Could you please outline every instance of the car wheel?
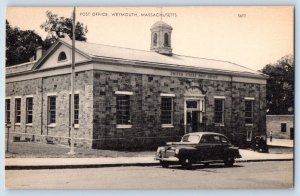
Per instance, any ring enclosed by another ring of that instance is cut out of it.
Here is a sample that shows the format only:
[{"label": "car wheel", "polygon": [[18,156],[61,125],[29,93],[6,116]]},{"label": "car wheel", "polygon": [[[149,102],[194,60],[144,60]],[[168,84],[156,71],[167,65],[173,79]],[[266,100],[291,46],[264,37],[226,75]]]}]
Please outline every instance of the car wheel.
[{"label": "car wheel", "polygon": [[183,158],[182,160],[181,158],[181,163],[182,167],[186,169],[190,169],[192,165],[192,160],[189,158]]},{"label": "car wheel", "polygon": [[224,165],[227,167],[232,167],[234,163],[234,157],[232,156],[228,156],[224,161]]},{"label": "car wheel", "polygon": [[163,161],[160,161],[160,165],[164,168],[168,168],[169,166],[169,164]]}]

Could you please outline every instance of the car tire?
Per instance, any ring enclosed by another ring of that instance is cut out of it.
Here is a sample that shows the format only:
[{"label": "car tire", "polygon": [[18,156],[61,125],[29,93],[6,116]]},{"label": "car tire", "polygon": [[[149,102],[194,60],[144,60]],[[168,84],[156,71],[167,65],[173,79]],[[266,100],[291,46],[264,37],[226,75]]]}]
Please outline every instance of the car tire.
[{"label": "car tire", "polygon": [[192,166],[192,159],[188,158],[182,158],[180,162],[181,162],[182,167],[186,169],[190,169]]},{"label": "car tire", "polygon": [[160,165],[164,168],[168,168],[169,166],[169,164],[163,161],[160,161]]},{"label": "car tire", "polygon": [[233,166],[235,161],[233,156],[227,156],[225,160],[224,161],[224,165],[227,167],[232,167]]}]

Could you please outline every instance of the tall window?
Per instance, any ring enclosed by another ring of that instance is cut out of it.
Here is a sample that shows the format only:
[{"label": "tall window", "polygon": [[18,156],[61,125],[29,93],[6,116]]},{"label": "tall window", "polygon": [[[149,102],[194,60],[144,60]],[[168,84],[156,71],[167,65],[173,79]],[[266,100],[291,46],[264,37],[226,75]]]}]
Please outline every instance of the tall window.
[{"label": "tall window", "polygon": [[117,117],[116,115],[117,124],[122,125],[127,125],[131,124],[130,109],[130,95],[118,94],[117,95]]},{"label": "tall window", "polygon": [[172,125],[173,123],[173,98],[171,97],[162,97],[161,100],[161,124],[164,125]]},{"label": "tall window", "polygon": [[10,99],[6,99],[5,102],[5,122],[7,123],[11,121],[10,116],[11,112],[10,105],[11,103]]},{"label": "tall window", "polygon": [[164,36],[164,46],[169,46],[169,37],[168,33],[165,33]]},{"label": "tall window", "polygon": [[245,100],[245,124],[253,124],[253,109],[254,101],[252,100]]},{"label": "tall window", "polygon": [[65,52],[61,52],[58,57],[58,61],[62,61],[67,59]]},{"label": "tall window", "polygon": [[21,121],[21,98],[16,98],[15,101],[15,123],[20,123]]},{"label": "tall window", "polygon": [[[79,124],[79,94],[74,94],[74,124]],[[70,112],[71,110],[71,95],[69,97],[70,99],[70,103],[69,101],[70,105],[69,105],[70,107]]]},{"label": "tall window", "polygon": [[33,120],[33,99],[32,97],[28,97],[27,99],[26,97],[26,124],[31,124]]},{"label": "tall window", "polygon": [[214,119],[215,123],[220,124],[224,124],[224,99],[215,99],[215,112]]},{"label": "tall window", "polygon": [[157,44],[157,33],[154,33],[153,38],[153,45],[156,46]]},{"label": "tall window", "polygon": [[48,124],[56,123],[56,96],[49,96],[48,99]]}]

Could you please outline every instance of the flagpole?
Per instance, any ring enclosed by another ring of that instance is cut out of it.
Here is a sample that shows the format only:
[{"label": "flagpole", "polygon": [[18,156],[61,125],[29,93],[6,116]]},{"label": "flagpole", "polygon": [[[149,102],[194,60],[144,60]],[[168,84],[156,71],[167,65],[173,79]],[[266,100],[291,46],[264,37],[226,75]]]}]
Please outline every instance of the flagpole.
[{"label": "flagpole", "polygon": [[73,14],[73,18],[72,25],[73,23],[72,34],[72,58],[71,75],[71,112],[70,110],[71,119],[70,117],[71,123],[71,131],[70,135],[71,145],[70,151],[71,152],[67,153],[72,155],[75,154],[74,147],[74,99],[75,77],[75,26],[76,28],[75,23],[76,25],[75,20],[76,20],[75,15],[76,7],[74,6]]}]

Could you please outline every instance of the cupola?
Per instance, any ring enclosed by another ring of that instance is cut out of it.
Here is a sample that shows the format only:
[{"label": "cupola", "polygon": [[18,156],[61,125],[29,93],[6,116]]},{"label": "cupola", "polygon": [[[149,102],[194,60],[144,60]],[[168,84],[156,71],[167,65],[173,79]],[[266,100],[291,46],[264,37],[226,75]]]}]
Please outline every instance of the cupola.
[{"label": "cupola", "polygon": [[151,51],[154,51],[160,54],[168,55],[172,55],[171,40],[171,35],[173,28],[169,25],[166,23],[162,21],[159,21],[152,25],[151,29]]}]

